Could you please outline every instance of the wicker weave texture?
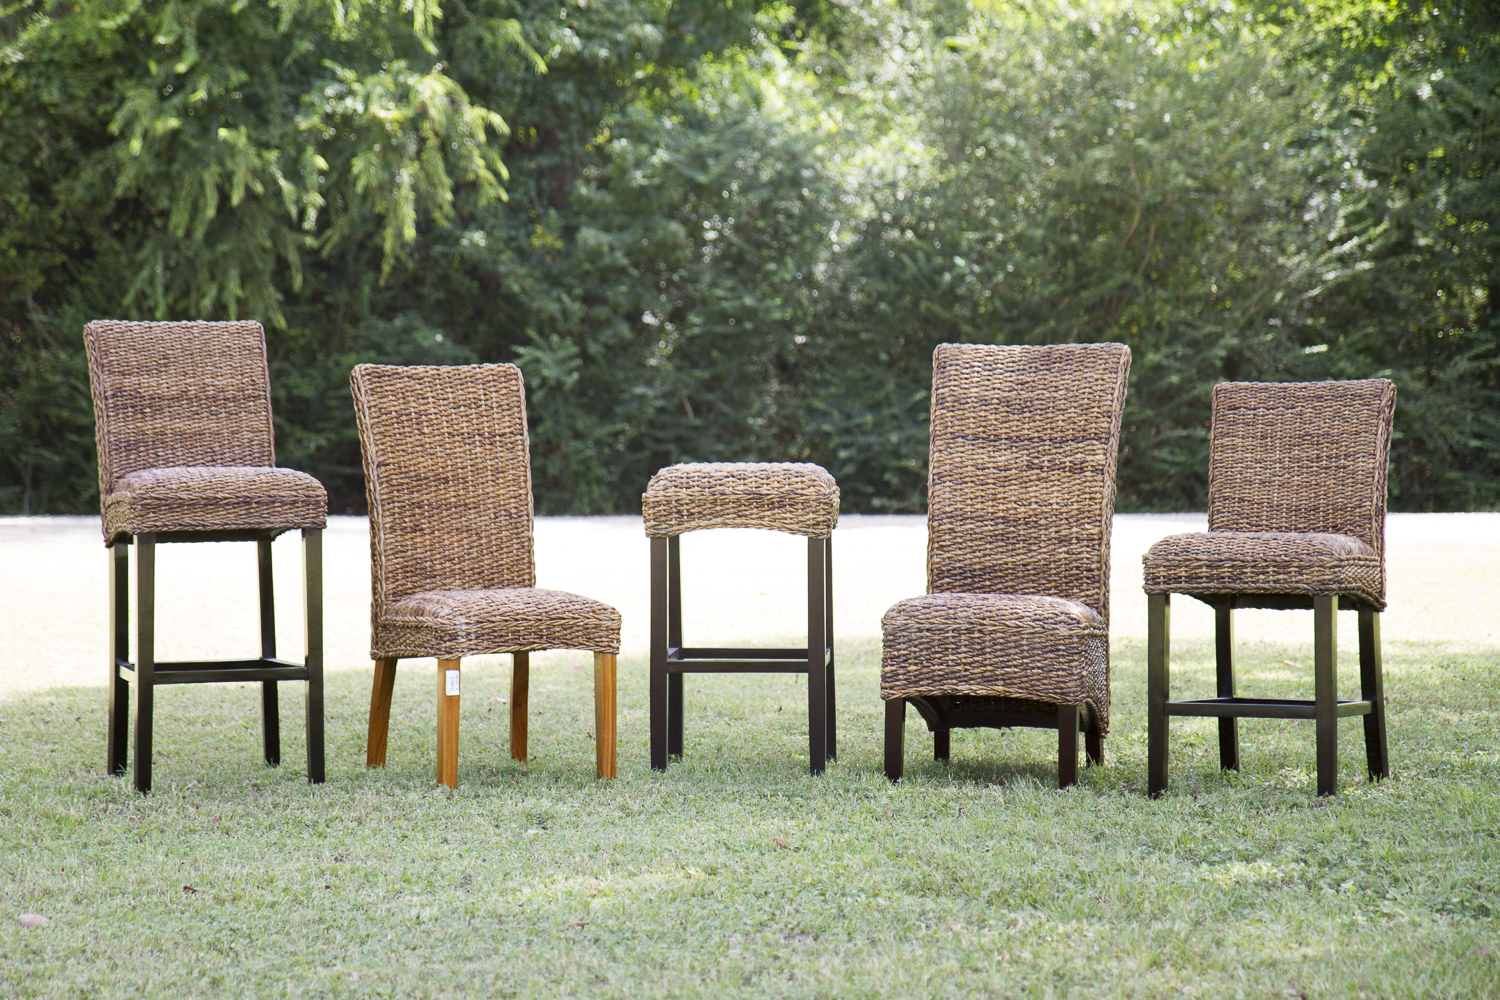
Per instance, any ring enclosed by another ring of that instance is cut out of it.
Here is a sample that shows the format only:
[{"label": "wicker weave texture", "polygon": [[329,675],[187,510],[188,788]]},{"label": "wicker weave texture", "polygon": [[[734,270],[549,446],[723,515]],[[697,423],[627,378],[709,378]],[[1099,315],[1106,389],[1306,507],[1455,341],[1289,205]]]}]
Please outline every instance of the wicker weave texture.
[{"label": "wicker weave texture", "polygon": [[142,469],[118,478],[115,491],[104,498],[104,534],[110,540],[122,533],[133,535],[149,532],[267,530],[277,531],[325,527],[327,508],[326,491],[316,479],[299,471],[273,467],[189,467]]},{"label": "wicker weave texture", "polygon": [[350,376],[362,448],[370,517],[372,560],[372,656],[457,656],[547,648],[572,648],[617,652],[620,616],[612,608],[581,597],[534,589],[533,512],[524,387],[521,372],[514,365],[408,366],[359,365]]},{"label": "wicker weave texture", "polygon": [[1394,383],[1385,379],[1307,383],[1222,383],[1214,389],[1210,443],[1208,533],[1189,540],[1163,540],[1144,557],[1146,591],[1152,593],[1351,594],[1383,609],[1385,602],[1384,534],[1388,460],[1396,394]]},{"label": "wicker weave texture", "polygon": [[813,538],[829,538],[837,523],[840,495],[834,478],[818,465],[803,463],[697,463],[668,466],[654,474],[641,500],[646,534],[652,537],[676,536],[688,531],[729,527],[770,529]]},{"label": "wicker weave texture", "polygon": [[1109,548],[1120,425],[1131,353],[1123,344],[1037,346],[941,345],[934,352],[928,506],[928,591],[1060,596],[1086,604],[1108,619]]},{"label": "wicker weave texture", "polygon": [[901,601],[888,610],[882,620],[881,698],[964,695],[1016,699],[1053,704],[1090,704],[1097,713],[1102,732],[1108,732],[1109,686],[1108,625],[1098,613],[1078,602],[1059,598],[974,594],[936,593]]},{"label": "wicker weave texture", "polygon": [[581,649],[605,653],[618,653],[622,617],[610,605],[566,592],[535,588],[424,592],[408,596],[390,605],[381,624],[381,657],[431,656],[456,658],[464,656],[549,649]]},{"label": "wicker weave texture", "polygon": [[1367,543],[1348,534],[1220,531],[1171,535],[1155,543],[1144,558],[1144,586],[1147,593],[1236,594],[1348,594],[1381,608],[1384,604],[1381,558]]},{"label": "wicker weave texture", "polygon": [[[132,322],[100,320],[89,323],[84,333],[96,421],[101,506],[107,542],[121,532],[263,528],[323,527],[326,517],[326,497],[315,480],[289,470],[275,470],[274,435],[264,333],[256,322]],[[184,474],[183,469],[207,467],[228,469],[220,475]],[[253,499],[249,493],[261,489],[268,491]]]}]

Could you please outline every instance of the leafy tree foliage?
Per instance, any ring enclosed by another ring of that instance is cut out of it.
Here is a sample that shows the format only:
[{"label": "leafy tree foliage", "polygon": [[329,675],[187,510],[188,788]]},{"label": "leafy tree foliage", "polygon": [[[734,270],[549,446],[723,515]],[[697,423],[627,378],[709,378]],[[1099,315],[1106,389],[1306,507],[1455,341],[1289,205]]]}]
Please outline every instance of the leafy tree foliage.
[{"label": "leafy tree foliage", "polygon": [[71,511],[94,505],[92,419],[77,332],[90,317],[255,317],[268,326],[280,461],[320,476],[338,509],[361,509],[364,496],[346,378],[352,364],[517,361],[527,376],[538,509],[580,513],[633,510],[652,470],[679,460],[813,460],[836,474],[849,510],[920,510],[924,499],[929,358],[936,342],[1123,340],[1135,350],[1121,470],[1123,509],[1182,509],[1203,504],[1208,390],[1219,379],[1393,376],[1401,384],[1395,503],[1412,508],[1493,506],[1500,497],[1493,277],[1495,26],[1483,7],[1360,2],[1063,5],[862,0],[768,3],[649,0],[267,0],[12,0],[0,18],[0,510]]}]

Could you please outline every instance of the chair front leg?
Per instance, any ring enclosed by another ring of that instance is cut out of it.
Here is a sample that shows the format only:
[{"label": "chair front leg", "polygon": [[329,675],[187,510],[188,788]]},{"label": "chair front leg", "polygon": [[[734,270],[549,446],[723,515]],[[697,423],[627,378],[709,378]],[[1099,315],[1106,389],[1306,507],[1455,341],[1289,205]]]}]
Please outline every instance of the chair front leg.
[{"label": "chair front leg", "polygon": [[1337,721],[1337,595],[1315,595],[1314,600],[1314,715],[1316,731],[1317,783],[1319,796],[1331,796],[1337,793],[1338,742]]},{"label": "chair front leg", "polygon": [[[268,538],[259,538],[257,542],[257,565],[261,659],[275,659],[276,653],[272,541]],[[264,758],[269,766],[280,766],[279,700],[276,680],[261,681]]]},{"label": "chair front leg", "polygon": [[887,778],[893,782],[899,781],[903,775],[906,698],[894,698],[885,701],[884,771]]},{"label": "chair front leg", "polygon": [[612,779],[616,776],[616,695],[617,655],[612,653],[596,653],[594,654],[595,688],[596,777]]},{"label": "chair front leg", "polygon": [[811,774],[820,774],[825,770],[828,753],[827,723],[826,612],[825,546],[822,539],[808,538],[808,636],[807,659],[809,739],[809,770]]},{"label": "chair front leg", "polygon": [[528,758],[529,655],[529,651],[517,651],[512,654],[513,658],[510,703],[510,747],[512,760],[525,762]]},{"label": "chair front leg", "polygon": [[[1217,696],[1221,698],[1236,696],[1234,652],[1233,607],[1226,603],[1215,607],[1215,631]],[[1218,720],[1221,766],[1222,770],[1240,771],[1237,718],[1233,717],[1222,717]]]},{"label": "chair front leg", "polygon": [[1058,705],[1058,786],[1060,790],[1077,784],[1077,763],[1080,705]]},{"label": "chair front leg", "polygon": [[1147,662],[1148,698],[1147,705],[1148,727],[1148,795],[1153,798],[1160,796],[1168,787],[1168,719],[1165,713],[1165,704],[1169,697],[1170,679],[1169,632],[1170,620],[1169,594],[1148,594],[1148,621]]},{"label": "chair front leg", "polygon": [[137,707],[134,754],[134,779],[137,790],[144,794],[150,791],[152,779],[152,747],[154,704],[154,620],[155,534],[148,533],[136,536],[137,560],[137,657],[136,661]]},{"label": "chair front leg", "polygon": [[650,764],[653,769],[663,772],[666,768],[668,755],[668,678],[667,673],[668,635],[668,545],[665,537],[651,537],[650,542],[651,576],[650,583],[650,663],[649,696]]},{"label": "chair front leg", "polygon": [[305,684],[305,702],[308,781],[321,784],[325,778],[325,719],[323,661],[323,582],[322,531],[318,529],[303,529],[303,549],[305,664],[309,676]]},{"label": "chair front leg", "polygon": [[1383,692],[1383,672],[1380,644],[1380,613],[1369,609],[1362,609],[1358,613],[1359,647],[1361,679],[1361,699],[1371,702],[1371,712],[1364,717],[1364,728],[1368,773],[1371,781],[1381,780],[1389,776],[1389,763],[1386,730],[1385,698]]},{"label": "chair front leg", "polygon": [[397,658],[383,658],[375,661],[367,739],[367,767],[384,767],[386,762],[389,719],[397,662]]},{"label": "chair front leg", "polygon": [[934,747],[934,760],[942,762],[949,762],[951,752],[951,730],[942,729],[933,731]]},{"label": "chair front leg", "polygon": [[124,664],[130,662],[129,645],[129,545],[123,540],[115,540],[109,552],[109,577],[111,634],[106,773],[113,776],[124,772],[128,755],[129,709],[129,683],[121,674]]},{"label": "chair front leg", "polygon": [[440,659],[438,660],[437,679],[437,783],[446,785],[451,789],[456,789],[457,782],[458,739],[461,677],[460,669],[461,659]]}]

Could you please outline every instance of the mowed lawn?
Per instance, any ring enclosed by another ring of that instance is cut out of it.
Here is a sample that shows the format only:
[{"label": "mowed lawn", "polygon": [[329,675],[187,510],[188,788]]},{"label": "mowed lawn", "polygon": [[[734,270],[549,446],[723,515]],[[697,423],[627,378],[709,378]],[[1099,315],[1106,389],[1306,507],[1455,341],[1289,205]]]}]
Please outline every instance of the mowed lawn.
[{"label": "mowed lawn", "polygon": [[[0,520],[0,996],[561,996],[1496,997],[1500,984],[1500,515],[1395,515],[1390,519],[1390,608],[1383,619],[1392,780],[1367,785],[1359,720],[1341,723],[1341,795],[1315,797],[1311,723],[1242,721],[1243,774],[1220,773],[1213,720],[1174,720],[1171,793],[1147,800],[1142,550],[1161,534],[1202,527],[1202,517],[1117,517],[1114,548],[1113,719],[1105,766],[1082,771],[1080,787],[1057,792],[1053,732],[957,731],[950,765],[937,764],[917,713],[909,712],[907,778],[891,787],[882,776],[879,615],[894,600],[923,590],[921,518],[846,518],[836,535],[839,756],[822,777],[806,774],[805,683],[784,674],[688,678],[685,758],[660,775],[647,767],[645,552],[639,519],[544,519],[537,524],[539,580],[616,603],[627,619],[619,683],[619,779],[593,780],[591,673],[586,655],[562,652],[534,657],[530,762],[508,759],[508,658],[465,661],[458,792],[434,788],[433,661],[404,661],[398,674],[387,768],[363,767],[368,698],[368,549],[362,520],[338,518],[328,531],[328,783],[306,784],[300,690],[282,686],[283,766],[261,763],[258,691],[250,687],[182,686],[158,691],[154,791],[142,798],[125,779],[104,777],[105,559],[94,519]],[[684,540],[690,642],[797,642],[803,541],[767,533],[721,531]],[[252,546],[164,548],[159,623],[162,656],[248,654],[254,641]],[[1311,613],[1251,612],[1237,620],[1242,692],[1294,698],[1311,694]],[[1180,597],[1174,601],[1174,680],[1183,692],[1213,693],[1209,611]],[[300,643],[295,538],[277,542],[282,655]],[[1357,691],[1354,615],[1339,615],[1342,687]],[[20,913],[44,914],[46,926],[23,929]]]}]

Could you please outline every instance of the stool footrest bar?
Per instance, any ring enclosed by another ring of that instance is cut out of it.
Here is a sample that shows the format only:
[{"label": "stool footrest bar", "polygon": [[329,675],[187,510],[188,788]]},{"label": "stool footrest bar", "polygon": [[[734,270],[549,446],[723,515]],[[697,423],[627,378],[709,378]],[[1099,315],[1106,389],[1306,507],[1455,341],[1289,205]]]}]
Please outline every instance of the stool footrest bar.
[{"label": "stool footrest bar", "polygon": [[[1250,718],[1314,719],[1317,709],[1313,700],[1225,697],[1206,699],[1164,702],[1164,715],[1184,717]],[[1337,702],[1335,715],[1339,718],[1371,714],[1373,707],[1369,700]]]}]

